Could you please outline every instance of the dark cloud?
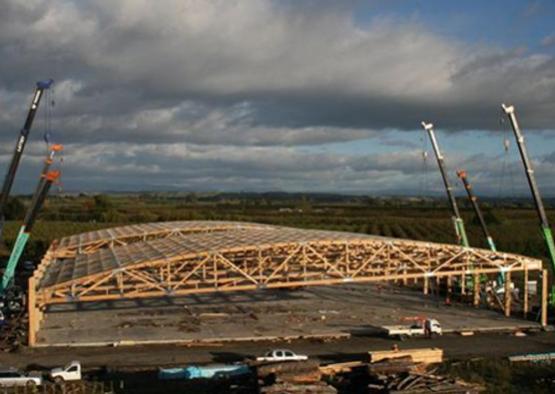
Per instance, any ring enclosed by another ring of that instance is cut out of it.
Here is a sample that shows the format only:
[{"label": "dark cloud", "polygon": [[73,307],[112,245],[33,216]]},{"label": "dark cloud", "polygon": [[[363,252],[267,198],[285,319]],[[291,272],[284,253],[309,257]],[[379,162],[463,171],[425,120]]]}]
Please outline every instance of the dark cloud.
[{"label": "dark cloud", "polygon": [[[81,187],[103,188],[102,184],[129,185],[139,188],[181,186],[220,188],[234,187],[263,189],[281,185],[285,188],[303,189],[384,190],[400,187],[408,190],[416,184],[413,160],[417,160],[414,144],[384,137],[389,129],[416,130],[423,118],[446,130],[493,130],[498,128],[500,102],[516,103],[521,120],[528,129],[553,129],[555,98],[555,60],[549,55],[477,46],[441,37],[415,22],[374,18],[366,27],[354,22],[350,1],[339,6],[333,2],[275,2],[263,0],[165,1],[31,1],[5,0],[0,6],[0,132],[0,141],[9,143],[21,125],[34,78],[51,77],[56,79],[52,125],[55,137],[68,145],[68,180]],[[302,147],[367,139],[400,149],[397,153],[368,159],[344,154],[304,152]],[[157,174],[150,180],[139,174]],[[9,151],[2,147],[4,163]]]}]

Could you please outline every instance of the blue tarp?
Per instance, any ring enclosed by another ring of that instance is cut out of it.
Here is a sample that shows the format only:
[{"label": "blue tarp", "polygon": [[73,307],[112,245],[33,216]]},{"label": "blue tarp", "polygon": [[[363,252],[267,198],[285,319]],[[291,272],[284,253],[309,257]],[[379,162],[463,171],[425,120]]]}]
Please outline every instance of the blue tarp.
[{"label": "blue tarp", "polygon": [[251,372],[247,364],[212,364],[214,365],[199,366],[193,365],[181,368],[175,368],[159,369],[158,378],[162,380],[187,379],[208,378],[222,378],[243,375]]}]

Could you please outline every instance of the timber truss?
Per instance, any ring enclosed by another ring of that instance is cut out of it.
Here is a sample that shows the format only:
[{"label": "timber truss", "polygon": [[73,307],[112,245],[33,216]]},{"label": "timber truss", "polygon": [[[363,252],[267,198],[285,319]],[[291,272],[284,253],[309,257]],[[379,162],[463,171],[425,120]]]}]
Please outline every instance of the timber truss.
[{"label": "timber truss", "polygon": [[123,227],[73,236],[53,243],[30,282],[35,298],[33,305],[41,309],[49,304],[197,294],[205,293],[337,284],[359,282],[423,280],[427,283],[429,278],[438,278],[518,271],[541,270],[541,261],[520,255],[495,252],[488,250],[359,234],[297,229],[263,225],[227,222],[173,222]]}]

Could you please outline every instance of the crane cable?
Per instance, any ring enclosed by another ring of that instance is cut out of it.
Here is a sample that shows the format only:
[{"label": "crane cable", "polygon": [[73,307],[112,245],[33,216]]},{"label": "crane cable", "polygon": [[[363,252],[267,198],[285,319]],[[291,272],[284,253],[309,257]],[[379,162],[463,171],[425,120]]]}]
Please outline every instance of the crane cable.
[{"label": "crane cable", "polygon": [[423,176],[421,176],[420,187],[420,195],[422,199],[426,197],[425,193],[429,193],[429,177],[428,154],[427,148],[428,146],[428,139],[427,139],[424,131],[423,131],[420,138],[422,147],[421,151],[422,165],[421,173],[423,173]]},{"label": "crane cable", "polygon": [[510,197],[513,198],[515,197],[515,191],[514,172],[510,162],[510,151],[511,143],[509,137],[509,131],[506,125],[505,119],[502,112],[499,119],[500,123],[503,133],[503,151],[504,149],[500,178],[498,188],[497,198],[500,199],[504,196],[501,195],[506,191],[506,179],[508,174],[510,186]]}]

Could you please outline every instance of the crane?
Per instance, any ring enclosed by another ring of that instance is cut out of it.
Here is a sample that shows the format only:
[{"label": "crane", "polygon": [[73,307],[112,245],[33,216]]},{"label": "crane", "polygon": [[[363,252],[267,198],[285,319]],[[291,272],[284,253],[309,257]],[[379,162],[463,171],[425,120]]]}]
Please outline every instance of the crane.
[{"label": "crane", "polygon": [[452,218],[458,242],[463,246],[468,247],[469,244],[463,220],[460,214],[455,197],[452,192],[452,188],[449,181],[445,167],[443,154],[442,155],[434,133],[434,127],[432,123],[421,122],[422,127],[429,135],[432,145],[447,193],[448,198],[453,214]]},{"label": "crane", "polygon": [[58,170],[51,171],[50,168],[56,153],[63,151],[63,146],[59,144],[53,144],[50,148],[44,163],[38,183],[31,202],[15,242],[3,275],[0,284],[0,302],[10,310],[15,310],[20,304],[19,300],[21,297],[17,290],[8,292],[12,284],[16,268],[31,233],[34,222],[38,213],[44,202],[52,184],[59,178],[60,174]]},{"label": "crane", "polygon": [[471,184],[468,180],[467,174],[465,170],[460,170],[456,172],[463,184],[475,213],[480,225],[489,247],[493,252],[497,251],[496,246],[488,230],[483,216],[477,201],[477,197],[474,195]]},{"label": "crane", "polygon": [[44,92],[50,88],[53,83],[52,78],[44,81],[40,81],[36,83],[34,95],[23,127],[20,132],[8,170],[5,177],[0,196],[0,241],[2,237],[5,218],[5,210],[8,199],[19,164],[22,155],[36,114],[38,110],[40,102]]},{"label": "crane", "polygon": [[[466,171],[460,170],[456,172],[463,184],[480,225],[489,247],[495,253],[497,249],[493,239],[490,234],[480,208],[478,204],[478,199],[473,192],[472,187],[468,179]],[[505,280],[504,273],[500,272],[497,278],[497,284],[500,286],[504,284]]]},{"label": "crane", "polygon": [[[552,233],[545,210],[541,196],[535,179],[534,170],[528,156],[527,150],[524,137],[520,129],[517,119],[514,106],[502,104],[502,109],[509,118],[515,137],[528,182],[540,222],[541,231],[547,248],[550,262],[551,274],[553,276],[555,272],[555,244]],[[552,283],[550,299],[550,304],[555,307],[555,286]]]}]

